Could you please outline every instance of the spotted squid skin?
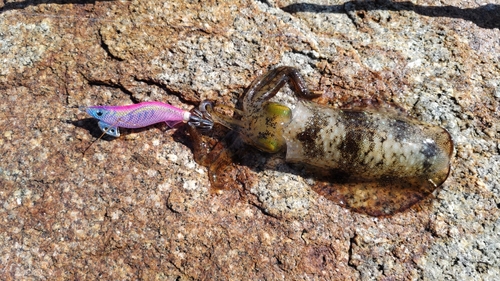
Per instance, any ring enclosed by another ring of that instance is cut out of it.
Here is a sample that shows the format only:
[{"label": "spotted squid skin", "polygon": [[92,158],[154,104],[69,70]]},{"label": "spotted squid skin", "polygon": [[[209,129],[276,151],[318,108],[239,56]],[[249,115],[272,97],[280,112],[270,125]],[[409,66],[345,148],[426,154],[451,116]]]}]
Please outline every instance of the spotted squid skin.
[{"label": "spotted squid skin", "polygon": [[[423,122],[389,109],[376,110],[375,108],[351,109],[339,109],[318,104],[311,101],[316,95],[308,90],[298,70],[291,67],[283,66],[274,69],[255,80],[250,86],[242,100],[242,110],[234,110],[238,119],[220,113],[211,101],[204,101],[200,107],[201,116],[212,122],[221,124],[237,132],[246,143],[268,153],[286,152],[285,161],[292,163],[302,163],[307,173],[317,179],[312,189],[330,200],[355,211],[377,216],[385,216],[406,210],[429,195],[446,180],[450,172],[450,165],[454,148],[451,136],[444,128]],[[298,98],[293,107],[270,101],[284,85],[288,84]],[[216,162],[209,170],[215,172],[221,170]]]},{"label": "spotted squid skin", "polygon": [[[344,110],[325,106],[309,101],[315,95],[308,91],[304,81],[296,69],[289,67],[278,67],[254,81],[243,99],[243,109],[240,120],[233,120],[226,117],[218,118],[227,126],[237,130],[245,141],[263,151],[273,153],[286,149],[286,162],[303,163],[323,171],[330,171],[334,174],[347,174],[350,180],[368,181],[373,180],[377,181],[398,178],[417,182],[434,187],[440,186],[448,177],[453,149],[453,142],[448,132],[443,128],[413,119],[391,110],[359,109]],[[289,83],[293,91],[298,97],[298,101],[293,109],[270,100],[285,83]]]},{"label": "spotted squid skin", "polygon": [[293,116],[290,122],[284,127],[283,134],[286,144],[286,161],[294,163],[304,163],[319,168],[352,175],[361,180],[383,179],[388,177],[395,178],[419,178],[430,183],[434,186],[439,186],[446,180],[450,167],[450,160],[453,148],[453,143],[449,134],[444,128],[401,116],[395,113],[360,110],[344,110],[323,106],[307,101],[300,101],[293,110]]}]

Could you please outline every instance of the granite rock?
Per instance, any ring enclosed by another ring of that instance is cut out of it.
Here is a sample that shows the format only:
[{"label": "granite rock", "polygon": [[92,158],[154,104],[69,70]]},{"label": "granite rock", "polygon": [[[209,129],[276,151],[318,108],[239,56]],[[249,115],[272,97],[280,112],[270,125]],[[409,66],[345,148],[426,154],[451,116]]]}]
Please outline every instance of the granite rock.
[{"label": "granite rock", "polygon": [[[41,279],[166,280],[210,279],[231,280],[317,280],[414,280],[472,279],[493,280],[500,275],[500,155],[500,3],[484,1],[364,1],[158,1],[100,1],[10,0],[0,2],[0,269],[1,280]],[[371,98],[390,101],[418,119],[445,127],[456,142],[451,176],[435,194],[408,211],[384,218],[374,218],[342,208],[312,191],[304,178],[288,172],[288,165],[255,153],[262,170],[235,164],[242,178],[240,188],[211,193],[206,168],[195,163],[184,128],[171,130],[161,125],[127,132],[123,138],[98,140],[83,156],[82,151],[100,135],[97,125],[79,107],[100,104],[120,105],[156,99],[188,110],[207,98],[233,106],[255,77],[278,64],[298,67],[312,89],[324,93],[321,101],[336,107]]]}]

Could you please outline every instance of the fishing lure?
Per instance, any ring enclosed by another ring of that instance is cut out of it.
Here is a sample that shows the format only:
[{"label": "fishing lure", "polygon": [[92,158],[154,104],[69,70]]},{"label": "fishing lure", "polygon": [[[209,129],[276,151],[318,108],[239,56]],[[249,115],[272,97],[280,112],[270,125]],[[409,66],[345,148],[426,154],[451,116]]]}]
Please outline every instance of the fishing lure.
[{"label": "fishing lure", "polygon": [[[198,112],[204,118],[238,132],[243,141],[265,152],[274,153],[285,151],[285,161],[302,164],[326,178],[327,182],[316,186],[316,191],[330,199],[355,210],[373,215],[386,215],[406,209],[428,195],[445,181],[449,174],[453,143],[450,135],[444,128],[419,121],[394,112],[362,109],[340,109],[319,105],[308,100],[318,96],[309,92],[302,77],[296,69],[289,67],[279,67],[269,72],[252,83],[242,100],[242,110],[234,110],[241,118],[233,118],[218,112],[217,107],[210,101],[201,102]],[[299,98],[293,109],[285,105],[270,101],[286,83],[290,84],[291,88]],[[210,171],[218,170],[213,167]]]},{"label": "fishing lure", "polygon": [[120,136],[119,127],[128,128],[139,128],[162,122],[164,122],[171,128],[182,122],[186,123],[191,122],[194,126],[202,128],[210,128],[210,123],[205,119],[199,118],[189,112],[165,103],[155,101],[143,102],[136,104],[121,106],[90,106],[85,111],[94,118],[99,120],[98,125],[101,130],[106,134],[116,137]]},{"label": "fishing lure", "polygon": [[[201,117],[198,111],[192,113],[162,102],[152,101],[135,104],[122,106],[91,106],[86,108],[86,112],[94,118],[98,120],[98,125],[103,133],[96,141],[106,134],[116,137],[120,136],[119,127],[126,128],[139,128],[162,122],[164,122],[171,128],[182,122],[187,123],[201,129],[208,130],[212,128],[213,124],[212,122]],[[89,148],[89,146],[84,152]]]}]

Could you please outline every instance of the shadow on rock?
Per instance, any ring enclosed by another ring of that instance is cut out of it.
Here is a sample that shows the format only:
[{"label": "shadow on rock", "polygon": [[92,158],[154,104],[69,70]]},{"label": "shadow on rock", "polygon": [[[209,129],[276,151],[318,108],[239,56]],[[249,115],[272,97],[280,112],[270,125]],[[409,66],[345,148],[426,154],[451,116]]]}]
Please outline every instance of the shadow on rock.
[{"label": "shadow on rock", "polygon": [[42,4],[94,4],[97,2],[119,2],[115,0],[26,0],[28,1],[16,2],[9,2],[3,3],[3,7],[0,2],[0,13],[10,10],[23,9],[29,6],[36,6]]},{"label": "shadow on rock", "polygon": [[475,8],[461,8],[453,6],[423,6],[414,4],[408,1],[404,2],[380,1],[351,1],[347,2],[342,5],[324,5],[305,3],[296,3],[280,8],[289,13],[309,12],[316,13],[346,13],[351,10],[360,11],[380,10],[399,11],[412,11],[418,14],[431,17],[439,17],[458,18],[473,22],[479,27],[492,29],[495,28],[500,28],[500,5],[494,4],[488,4]]}]

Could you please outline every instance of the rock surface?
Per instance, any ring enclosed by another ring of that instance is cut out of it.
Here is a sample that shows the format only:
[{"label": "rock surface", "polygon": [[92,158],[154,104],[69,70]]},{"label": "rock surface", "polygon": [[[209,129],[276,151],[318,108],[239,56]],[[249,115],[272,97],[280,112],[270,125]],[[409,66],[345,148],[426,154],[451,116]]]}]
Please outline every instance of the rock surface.
[{"label": "rock surface", "polygon": [[[292,1],[77,1],[2,1],[0,15],[0,280],[40,279],[167,280],[205,279],[236,280],[302,280],[306,279],[365,280],[454,279],[495,280],[500,274],[500,124],[500,2],[444,0],[437,5],[432,1],[315,1],[311,3]],[[240,165],[238,169],[248,180],[242,189],[211,193],[205,168],[195,163],[182,127],[177,132],[160,125],[128,133],[124,138],[99,140],[82,157],[82,152],[100,133],[95,122],[79,109],[83,106],[158,100],[188,109],[207,97],[232,106],[257,75],[280,64],[298,67],[312,89],[324,93],[322,100],[335,106],[374,97],[392,101],[421,120],[447,128],[456,143],[451,176],[433,196],[407,211],[387,218],[375,218],[345,210],[313,192],[303,178],[287,172],[287,166],[269,160],[264,169],[256,171]]]}]

